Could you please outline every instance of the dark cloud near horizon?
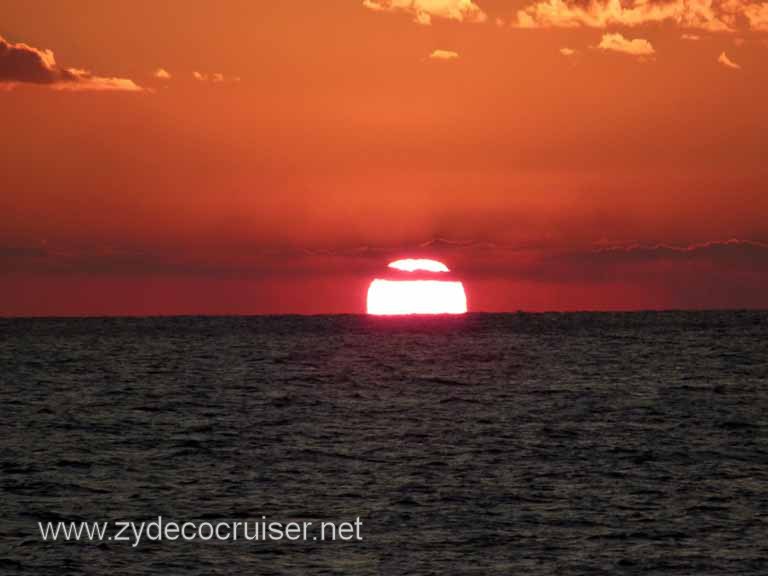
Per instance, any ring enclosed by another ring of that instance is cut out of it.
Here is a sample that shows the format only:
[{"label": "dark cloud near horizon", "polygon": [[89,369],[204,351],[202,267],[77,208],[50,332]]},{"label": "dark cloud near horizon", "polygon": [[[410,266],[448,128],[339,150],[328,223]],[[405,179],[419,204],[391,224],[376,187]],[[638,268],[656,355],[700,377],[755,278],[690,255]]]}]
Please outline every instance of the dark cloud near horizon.
[{"label": "dark cloud near horizon", "polygon": [[647,270],[647,266],[662,265],[681,270],[693,266],[712,271],[726,271],[734,268],[768,277],[768,244],[745,240],[732,239],[684,246],[659,245],[629,245],[573,251],[553,251],[527,246],[504,246],[485,241],[459,241],[436,238],[421,243],[387,247],[361,246],[338,248],[312,248],[292,247],[232,250],[209,257],[201,256],[187,257],[169,250],[106,246],[83,246],[53,247],[47,244],[19,244],[0,246],[0,272],[118,274],[169,274],[260,277],[296,277],[312,275],[369,275],[384,271],[389,260],[407,257],[441,258],[459,275],[560,283],[613,281],[634,272]]}]

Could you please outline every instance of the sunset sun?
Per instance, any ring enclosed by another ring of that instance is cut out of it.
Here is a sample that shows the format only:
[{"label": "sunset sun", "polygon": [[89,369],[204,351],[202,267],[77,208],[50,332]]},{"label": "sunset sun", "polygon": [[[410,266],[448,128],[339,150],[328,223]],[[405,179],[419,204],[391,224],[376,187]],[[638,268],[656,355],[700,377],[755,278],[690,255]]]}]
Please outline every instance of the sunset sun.
[{"label": "sunset sun", "polygon": [[388,265],[389,269],[396,271],[396,275],[386,278],[376,278],[370,284],[367,296],[367,313],[375,315],[440,314],[461,314],[467,312],[467,300],[462,282],[444,277],[450,270],[441,262],[425,259],[406,259],[392,262]]}]

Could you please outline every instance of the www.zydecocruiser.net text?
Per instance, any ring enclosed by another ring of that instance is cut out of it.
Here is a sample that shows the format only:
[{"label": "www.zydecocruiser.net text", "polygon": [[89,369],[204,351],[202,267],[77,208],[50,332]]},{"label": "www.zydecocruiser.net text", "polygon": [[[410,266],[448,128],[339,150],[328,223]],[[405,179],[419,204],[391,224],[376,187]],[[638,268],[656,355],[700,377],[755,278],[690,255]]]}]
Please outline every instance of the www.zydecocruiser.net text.
[{"label": "www.zydecocruiser.net text", "polygon": [[135,547],[144,541],[252,541],[256,542],[275,541],[363,541],[361,531],[363,523],[358,516],[352,521],[333,522],[327,521],[314,522],[310,521],[271,521],[265,515],[257,520],[239,521],[199,522],[189,521],[179,522],[166,520],[160,516],[150,521],[64,522],[37,522],[41,539],[48,542],[69,541],[126,542]]}]

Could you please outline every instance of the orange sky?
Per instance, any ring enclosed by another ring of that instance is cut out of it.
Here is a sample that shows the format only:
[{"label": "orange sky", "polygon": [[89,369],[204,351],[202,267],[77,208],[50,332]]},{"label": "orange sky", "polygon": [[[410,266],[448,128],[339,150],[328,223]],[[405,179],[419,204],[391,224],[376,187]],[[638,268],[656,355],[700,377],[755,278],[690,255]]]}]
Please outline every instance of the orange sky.
[{"label": "orange sky", "polygon": [[4,143],[0,161],[0,315],[345,312],[362,312],[365,284],[395,256],[423,256],[443,259],[465,280],[471,310],[768,307],[768,164],[765,160],[768,89],[768,3],[739,0],[642,3],[494,0],[361,0],[261,2],[145,1],[0,1],[0,122]]}]

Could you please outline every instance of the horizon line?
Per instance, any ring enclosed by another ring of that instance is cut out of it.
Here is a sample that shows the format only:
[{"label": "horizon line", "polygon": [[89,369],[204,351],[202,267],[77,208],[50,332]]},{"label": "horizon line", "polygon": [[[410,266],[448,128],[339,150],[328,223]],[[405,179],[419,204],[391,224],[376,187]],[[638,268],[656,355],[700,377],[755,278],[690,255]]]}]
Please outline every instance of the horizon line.
[{"label": "horizon line", "polygon": [[475,315],[534,315],[557,314],[632,314],[655,313],[701,313],[746,312],[767,313],[768,308],[734,307],[725,307],[721,308],[683,308],[605,309],[589,308],[569,310],[548,309],[544,310],[526,310],[522,309],[507,311],[474,310],[459,314],[407,314],[382,316],[363,312],[309,313],[292,312],[274,313],[216,314],[201,313],[175,314],[97,314],[27,315],[0,315],[0,321],[13,320],[54,320],[143,319],[200,318],[215,318],[302,317],[308,318],[319,317],[369,317],[386,319],[411,318],[447,318],[452,319]]}]

